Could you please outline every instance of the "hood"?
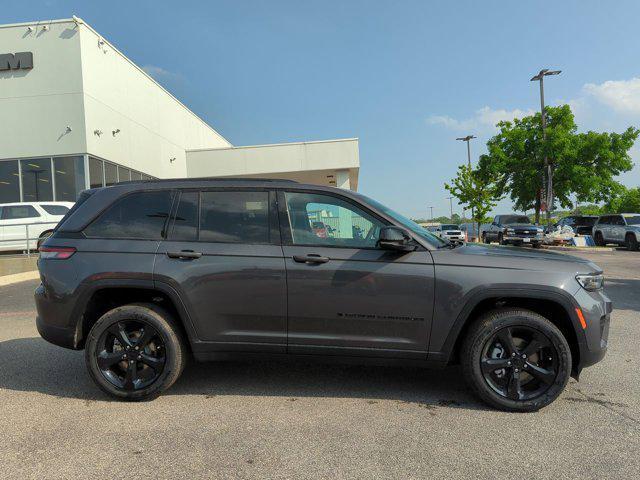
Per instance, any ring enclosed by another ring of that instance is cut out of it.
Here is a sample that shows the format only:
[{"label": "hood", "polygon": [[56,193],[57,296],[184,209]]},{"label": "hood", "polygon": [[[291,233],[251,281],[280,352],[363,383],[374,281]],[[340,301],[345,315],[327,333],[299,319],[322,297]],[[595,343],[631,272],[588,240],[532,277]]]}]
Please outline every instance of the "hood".
[{"label": "hood", "polygon": [[[446,249],[453,255],[448,255],[445,261],[460,265],[464,265],[494,268],[502,268],[518,270],[528,270],[584,273],[599,272],[603,270],[589,260],[558,252],[519,247],[476,244],[468,244],[452,249]],[[435,259],[440,255],[434,255]],[[444,251],[444,249],[433,252]]]}]

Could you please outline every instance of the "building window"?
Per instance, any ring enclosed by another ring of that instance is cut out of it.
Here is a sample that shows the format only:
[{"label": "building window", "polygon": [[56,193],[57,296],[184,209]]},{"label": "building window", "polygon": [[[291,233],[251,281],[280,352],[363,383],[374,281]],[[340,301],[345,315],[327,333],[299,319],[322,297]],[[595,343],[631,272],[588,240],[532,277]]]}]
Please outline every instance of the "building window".
[{"label": "building window", "polygon": [[142,180],[142,175],[141,173],[136,171],[132,171],[131,178],[133,180]]},{"label": "building window", "polygon": [[124,167],[120,166],[117,167],[118,173],[118,181],[120,182],[127,181],[131,180],[131,171],[128,169]]},{"label": "building window", "polygon": [[18,161],[0,161],[0,203],[20,202],[19,172]]},{"label": "building window", "polygon": [[54,159],[55,192],[57,201],[64,201],[75,202],[80,192],[85,189],[85,180],[84,161],[83,157],[60,157]]},{"label": "building window", "polygon": [[45,159],[29,159],[20,161],[23,189],[23,201],[27,202],[44,201],[53,201],[51,161],[50,157]]},{"label": "building window", "polygon": [[104,177],[103,164],[102,160],[93,157],[89,157],[89,182],[90,188],[99,188],[104,186]]},{"label": "building window", "polygon": [[117,166],[113,164],[105,162],[104,166],[105,176],[105,186],[110,186],[116,184],[118,180],[117,177]]}]

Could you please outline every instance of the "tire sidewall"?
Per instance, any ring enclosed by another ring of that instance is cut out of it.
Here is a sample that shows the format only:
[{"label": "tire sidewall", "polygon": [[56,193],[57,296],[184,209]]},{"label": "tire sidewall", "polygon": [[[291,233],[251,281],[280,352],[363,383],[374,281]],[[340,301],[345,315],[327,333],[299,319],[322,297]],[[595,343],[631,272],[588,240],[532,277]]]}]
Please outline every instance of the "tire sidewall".
[{"label": "tire sidewall", "polygon": [[[481,319],[474,329],[470,332],[464,351],[463,366],[465,377],[475,391],[483,400],[500,409],[512,411],[535,411],[550,404],[559,396],[566,386],[570,378],[572,363],[570,348],[564,336],[556,326],[543,317],[533,312],[522,310],[495,311]],[[558,371],[555,381],[545,393],[533,399],[525,401],[516,401],[501,396],[488,385],[481,371],[481,356],[486,344],[498,330],[508,326],[513,327],[523,326],[535,329],[550,339],[557,353],[558,361]]]},{"label": "tire sidewall", "polygon": [[[184,365],[184,346],[181,338],[176,330],[168,320],[170,316],[160,309],[142,305],[125,305],[109,311],[97,320],[89,332],[85,345],[85,360],[89,373],[96,384],[106,393],[120,399],[133,401],[148,400],[155,398],[172,385],[180,374]],[[125,391],[115,386],[105,378],[97,364],[96,352],[99,338],[107,329],[117,322],[131,320],[151,325],[161,337],[165,347],[165,365],[160,377],[150,385],[142,389],[133,391]]]}]

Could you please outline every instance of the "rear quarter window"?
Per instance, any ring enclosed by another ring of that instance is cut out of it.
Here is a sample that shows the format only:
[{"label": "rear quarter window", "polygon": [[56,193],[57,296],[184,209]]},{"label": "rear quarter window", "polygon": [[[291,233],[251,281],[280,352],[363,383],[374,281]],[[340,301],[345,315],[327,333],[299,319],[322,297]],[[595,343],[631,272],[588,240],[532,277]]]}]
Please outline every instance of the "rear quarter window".
[{"label": "rear quarter window", "polygon": [[41,216],[34,207],[30,205],[16,205],[12,206],[7,206],[3,207],[1,220],[12,220],[19,219],[36,218]]},{"label": "rear quarter window", "polygon": [[133,193],[119,199],[107,209],[84,230],[85,235],[90,238],[98,238],[160,240],[163,235],[163,231],[171,209],[172,199],[172,192],[167,190],[153,191]]},{"label": "rear quarter window", "polygon": [[61,205],[40,205],[48,214],[58,216],[64,216],[69,210],[69,208],[65,206]]}]

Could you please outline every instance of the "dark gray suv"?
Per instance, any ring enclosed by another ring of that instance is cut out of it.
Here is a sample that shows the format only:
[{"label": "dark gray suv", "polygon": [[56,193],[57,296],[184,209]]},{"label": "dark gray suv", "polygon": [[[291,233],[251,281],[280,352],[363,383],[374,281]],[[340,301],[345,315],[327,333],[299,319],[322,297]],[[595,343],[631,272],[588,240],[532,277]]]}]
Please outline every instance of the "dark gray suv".
[{"label": "dark gray suv", "polygon": [[442,366],[459,363],[464,376],[478,396],[495,407],[517,411],[534,411],[554,401],[572,376],[577,378],[582,369],[602,359],[606,351],[611,304],[602,291],[602,271],[593,263],[562,254],[496,246],[451,244],[375,201],[354,192],[286,181],[193,179],[131,182],[85,192],[42,247],[38,265],[42,283],[35,292],[38,332],[49,342],[71,349],[84,349],[88,372],[102,390],[120,399],[139,400],[155,397],[176,382],[189,355],[200,361],[266,356],[306,359],[331,357],[366,362]]}]

